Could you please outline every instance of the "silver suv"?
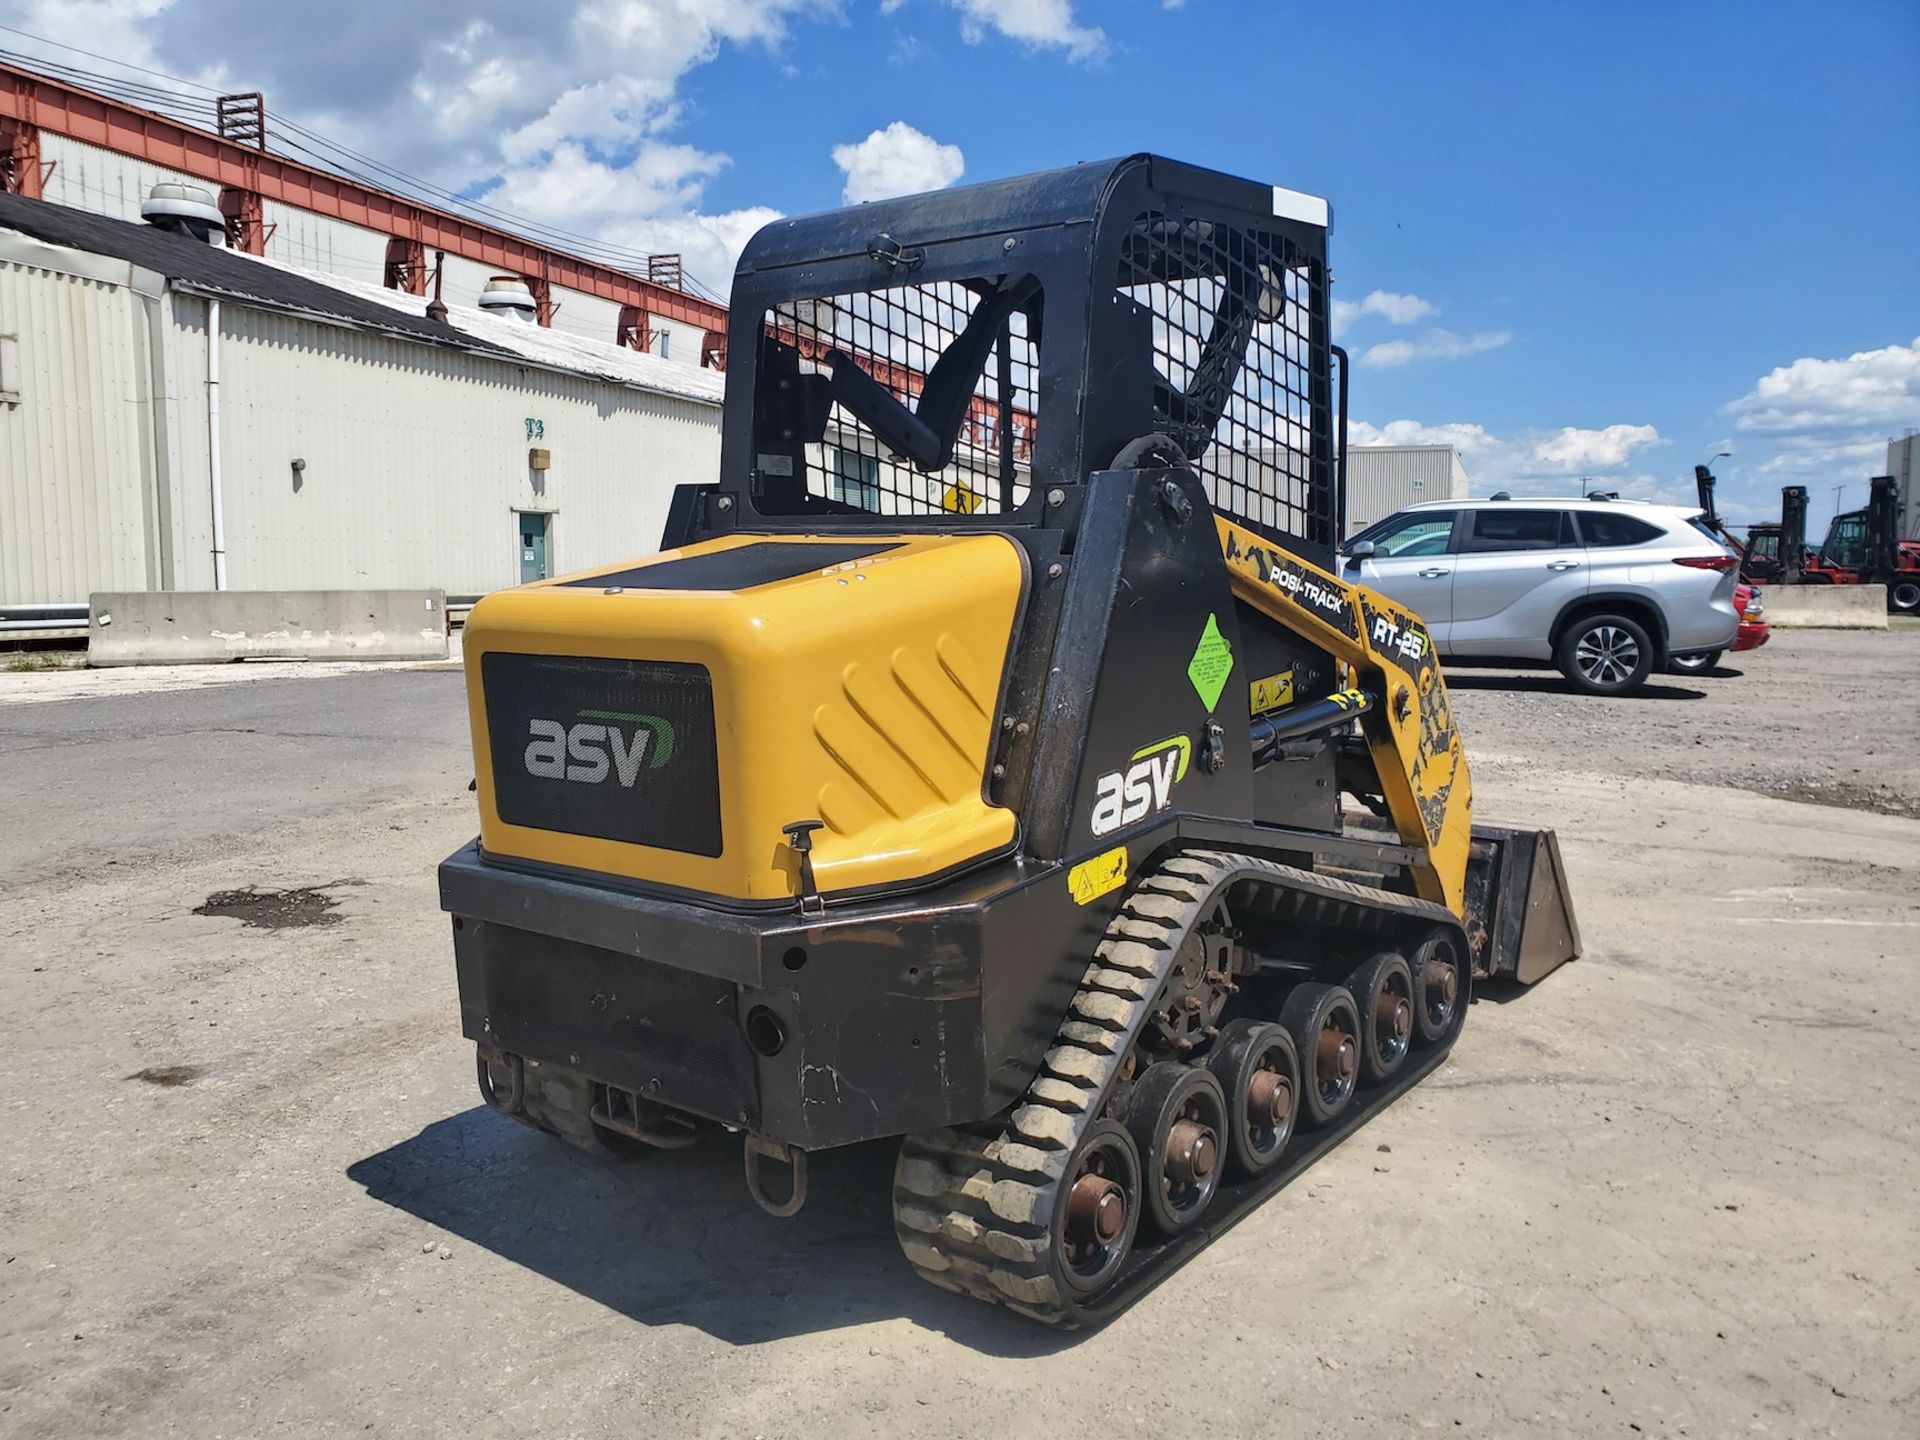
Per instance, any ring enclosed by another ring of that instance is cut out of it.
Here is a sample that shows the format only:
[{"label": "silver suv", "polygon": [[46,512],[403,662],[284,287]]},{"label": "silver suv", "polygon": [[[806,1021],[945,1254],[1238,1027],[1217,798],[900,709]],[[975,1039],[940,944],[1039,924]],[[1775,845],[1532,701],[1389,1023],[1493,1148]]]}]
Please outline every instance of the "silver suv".
[{"label": "silver suv", "polygon": [[1699,511],[1613,499],[1513,499],[1502,497],[1427,503],[1406,508],[1358,533],[1342,549],[1341,574],[1382,592],[1421,614],[1442,657],[1555,662],[1570,684],[1587,693],[1616,694],[1635,689],[1672,657],[1722,650],[1733,643],[1739,623],[1733,602],[1739,560],[1699,522]]}]

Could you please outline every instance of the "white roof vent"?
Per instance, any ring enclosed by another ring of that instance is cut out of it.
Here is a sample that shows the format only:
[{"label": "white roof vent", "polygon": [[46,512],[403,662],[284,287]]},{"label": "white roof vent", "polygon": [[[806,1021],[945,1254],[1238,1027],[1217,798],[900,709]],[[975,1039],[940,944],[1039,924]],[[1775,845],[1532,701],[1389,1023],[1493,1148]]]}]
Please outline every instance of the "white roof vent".
[{"label": "white roof vent", "polygon": [[141,220],[160,228],[190,233],[204,241],[218,237],[223,244],[225,235],[225,219],[209,191],[188,183],[166,181],[155,184],[141,206]]},{"label": "white roof vent", "polygon": [[488,280],[478,300],[480,307],[487,312],[533,322],[537,312],[536,302],[529,288],[521,278],[514,276],[494,276]]}]

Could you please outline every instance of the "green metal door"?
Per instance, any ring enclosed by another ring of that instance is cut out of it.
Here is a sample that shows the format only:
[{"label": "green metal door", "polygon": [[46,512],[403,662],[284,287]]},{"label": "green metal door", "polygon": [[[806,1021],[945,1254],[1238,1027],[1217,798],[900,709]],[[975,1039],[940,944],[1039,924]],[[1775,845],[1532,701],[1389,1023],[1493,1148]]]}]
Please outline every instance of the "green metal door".
[{"label": "green metal door", "polygon": [[548,578],[548,541],[550,516],[545,513],[520,512],[516,514],[519,542],[521,584]]}]

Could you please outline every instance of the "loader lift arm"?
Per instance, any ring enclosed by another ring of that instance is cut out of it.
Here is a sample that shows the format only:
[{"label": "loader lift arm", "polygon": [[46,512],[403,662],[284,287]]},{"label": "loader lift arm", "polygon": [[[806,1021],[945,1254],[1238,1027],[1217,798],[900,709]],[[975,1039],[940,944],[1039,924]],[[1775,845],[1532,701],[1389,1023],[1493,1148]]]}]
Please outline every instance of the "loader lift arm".
[{"label": "loader lift arm", "polygon": [[1412,869],[1419,895],[1463,915],[1471,832],[1469,773],[1446,687],[1428,632],[1417,616],[1367,588],[1349,585],[1221,514],[1215,519],[1235,596],[1323,647],[1354,672],[1356,685],[1367,697],[1362,724],[1387,807],[1402,842],[1415,848],[1420,857]]}]

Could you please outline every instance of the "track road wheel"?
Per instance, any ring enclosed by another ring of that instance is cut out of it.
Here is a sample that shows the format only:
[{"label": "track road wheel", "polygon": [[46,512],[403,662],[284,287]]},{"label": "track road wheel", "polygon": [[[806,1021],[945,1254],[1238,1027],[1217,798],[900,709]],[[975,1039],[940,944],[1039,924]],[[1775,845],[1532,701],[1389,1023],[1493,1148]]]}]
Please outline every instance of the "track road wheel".
[{"label": "track road wheel", "polygon": [[1344,1111],[1356,1090],[1360,1071],[1362,1034],[1358,1011],[1352,995],[1343,987],[1307,982],[1294,986],[1282,1008],[1279,1022],[1289,1033],[1302,1060],[1303,1080],[1300,1095],[1300,1114],[1312,1126],[1326,1126]]},{"label": "track road wheel", "polygon": [[1280,1158],[1294,1130],[1300,1087],[1299,1063],[1292,1037],[1281,1026],[1242,1019],[1230,1023],[1217,1038],[1206,1064],[1226,1095],[1229,1156],[1236,1170],[1249,1177],[1266,1171]]},{"label": "track road wheel", "polygon": [[1616,613],[1584,616],[1570,624],[1555,648],[1555,660],[1564,677],[1576,690],[1595,695],[1618,695],[1640,688],[1649,675],[1654,659],[1654,647],[1645,629],[1636,621]]},{"label": "track road wheel", "polygon": [[1142,1194],[1141,1166],[1138,1150],[1125,1127],[1110,1119],[1096,1122],[1084,1137],[1059,1196],[1052,1222],[1053,1237],[1060,1264],[1061,1279],[1076,1296],[1085,1299],[1098,1294],[1114,1279],[1130,1248],[1139,1222]]},{"label": "track road wheel", "polygon": [[1355,970],[1346,983],[1364,1023],[1361,1072],[1364,1084],[1380,1084],[1398,1071],[1410,1051],[1414,1030],[1414,985],[1408,962],[1399,954],[1391,951],[1377,954]]},{"label": "track road wheel", "polygon": [[1173,1062],[1161,1062],[1151,1066],[1137,1082],[1127,1107],[1127,1126],[1142,1156],[1143,1219],[1162,1236],[1176,1236],[1199,1220],[1218,1187],[1225,1159],[1226,1103],[1220,1084],[1208,1070]]},{"label": "track road wheel", "polygon": [[1450,1031],[1466,990],[1466,974],[1461,954],[1450,940],[1440,935],[1421,944],[1410,960],[1414,989],[1414,1022],[1417,1035],[1423,1044],[1435,1043]]}]

